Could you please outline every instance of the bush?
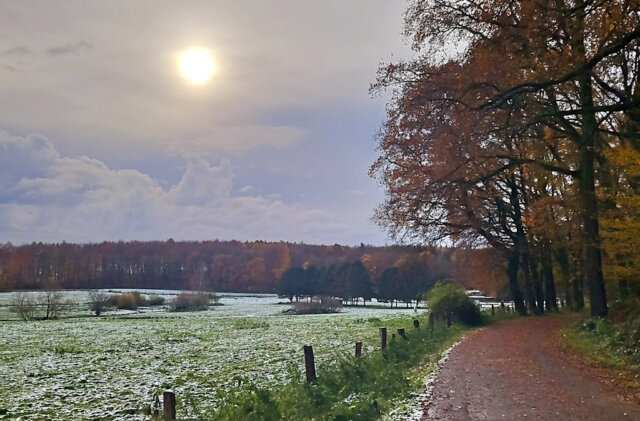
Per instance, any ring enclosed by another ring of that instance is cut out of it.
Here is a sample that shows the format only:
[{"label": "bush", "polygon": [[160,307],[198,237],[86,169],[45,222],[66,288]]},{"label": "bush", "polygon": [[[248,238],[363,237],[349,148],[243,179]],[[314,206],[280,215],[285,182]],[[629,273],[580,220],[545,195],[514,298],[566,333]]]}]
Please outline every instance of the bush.
[{"label": "bush", "polygon": [[9,306],[9,310],[15,313],[23,320],[31,320],[35,318],[36,314],[36,301],[32,298],[31,294],[24,292],[17,292],[11,301]]},{"label": "bush", "polygon": [[127,294],[122,294],[118,296],[117,303],[117,308],[119,309],[132,310],[136,310],[137,308],[136,296],[132,293],[125,293]]},{"label": "bush", "polygon": [[207,292],[180,292],[173,301],[171,305],[174,311],[196,311],[207,310],[209,303],[210,298]]},{"label": "bush", "polygon": [[146,306],[147,304],[147,299],[138,291],[133,291],[129,293],[134,299],[137,307]]},{"label": "bush", "polygon": [[107,303],[106,302],[107,307],[116,307],[118,306],[118,302],[121,294],[112,294],[108,296]]},{"label": "bush", "polygon": [[104,292],[96,291],[89,291],[89,307],[97,316],[101,315],[104,310],[109,306],[110,300],[110,296]]},{"label": "bush", "polygon": [[329,297],[320,297],[320,298],[310,302],[297,302],[293,303],[292,312],[296,314],[321,314],[336,313],[340,311],[342,307],[341,301],[337,299]]},{"label": "bush", "polygon": [[165,302],[165,298],[159,295],[155,294],[150,296],[149,296],[147,300],[146,301],[147,305],[152,306],[160,306],[164,304]]},{"label": "bush", "polygon": [[450,282],[446,282],[438,281],[434,287],[428,292],[426,297],[428,309],[437,317],[446,319],[457,320],[469,326],[476,326],[482,324],[482,319],[480,311],[474,302],[470,299],[462,288]]}]

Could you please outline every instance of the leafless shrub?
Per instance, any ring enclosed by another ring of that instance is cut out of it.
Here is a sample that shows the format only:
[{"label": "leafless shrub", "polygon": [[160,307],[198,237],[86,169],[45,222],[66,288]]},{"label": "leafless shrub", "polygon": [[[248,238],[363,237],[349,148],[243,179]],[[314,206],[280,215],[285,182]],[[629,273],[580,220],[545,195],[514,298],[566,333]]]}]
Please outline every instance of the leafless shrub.
[{"label": "leafless shrub", "polygon": [[109,307],[109,298],[110,298],[109,294],[99,291],[89,291],[89,306],[92,311],[98,316],[99,316],[103,313],[105,309]]},{"label": "leafless shrub", "polygon": [[190,311],[207,310],[210,300],[209,294],[205,292],[186,292],[186,291],[178,294],[171,304],[174,311]]},{"label": "leafless shrub", "polygon": [[36,311],[37,305],[35,300],[32,295],[26,292],[17,292],[14,296],[10,303],[9,307],[10,311],[15,313],[23,320],[33,320],[36,316]]},{"label": "leafless shrub", "polygon": [[297,302],[293,303],[293,312],[296,314],[318,314],[335,313],[339,312],[342,307],[342,304],[340,300],[330,297],[316,297],[310,302]]}]

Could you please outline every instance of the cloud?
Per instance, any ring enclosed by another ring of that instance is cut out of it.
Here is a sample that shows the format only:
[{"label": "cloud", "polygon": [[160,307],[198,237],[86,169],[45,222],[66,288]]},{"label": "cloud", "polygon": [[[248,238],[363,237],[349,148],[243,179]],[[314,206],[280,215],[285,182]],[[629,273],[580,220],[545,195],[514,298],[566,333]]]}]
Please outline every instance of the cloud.
[{"label": "cloud", "polygon": [[168,194],[171,200],[177,204],[182,205],[216,206],[221,202],[229,198],[231,194],[233,172],[231,164],[228,160],[223,160],[218,167],[213,166],[206,160],[196,155],[187,155],[187,168],[182,178],[178,184],[170,189]]},{"label": "cloud", "polygon": [[5,132],[0,132],[0,238],[14,242],[47,241],[92,241],[126,239],[144,240],[172,238],[197,240],[218,238],[248,240],[259,239],[334,243],[338,242],[357,244],[369,228],[363,215],[337,215],[335,211],[298,204],[285,203],[277,195],[265,196],[247,194],[252,190],[245,187],[242,196],[233,196],[232,189],[234,175],[231,161],[223,160],[217,166],[197,155],[185,155],[186,168],[179,182],[165,190],[157,179],[136,170],[109,168],[104,162],[84,156],[71,157],[60,154],[49,139],[40,135],[12,136]]},{"label": "cloud", "polygon": [[25,46],[16,46],[18,47],[13,47],[0,52],[0,56],[7,57],[21,57],[28,56],[32,54],[31,50]]},{"label": "cloud", "polygon": [[93,45],[90,43],[82,40],[77,42],[69,44],[50,47],[47,51],[48,54],[52,56],[73,55],[77,55],[82,54],[89,53],[93,51]]},{"label": "cloud", "polygon": [[239,191],[242,193],[247,193],[252,191],[256,189],[251,185],[244,185]]}]

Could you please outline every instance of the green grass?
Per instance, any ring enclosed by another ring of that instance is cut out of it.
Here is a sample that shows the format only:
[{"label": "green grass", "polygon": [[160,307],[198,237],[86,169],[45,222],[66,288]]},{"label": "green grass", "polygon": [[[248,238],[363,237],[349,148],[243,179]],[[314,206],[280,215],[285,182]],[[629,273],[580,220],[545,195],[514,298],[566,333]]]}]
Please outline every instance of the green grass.
[{"label": "green grass", "polygon": [[[399,338],[391,339],[385,353],[378,351],[358,359],[352,356],[342,356],[336,364],[325,366],[317,371],[317,380],[311,384],[305,381],[295,366],[289,368],[290,381],[276,389],[256,385],[240,377],[235,379],[235,387],[227,391],[219,391],[218,396],[221,402],[220,408],[210,416],[214,419],[271,420],[307,420],[368,420],[377,418],[397,408],[400,401],[409,401],[416,391],[421,391],[423,378],[433,368],[441,353],[464,333],[467,328],[456,324],[447,329],[444,323],[439,323],[432,335],[426,328],[410,329],[411,319],[404,318],[386,322],[390,335],[398,326],[407,326],[407,339]],[[377,318],[366,323],[378,323]]]},{"label": "green grass", "polygon": [[564,342],[570,347],[593,362],[609,371],[613,376],[623,379],[627,386],[635,389],[640,388],[640,324],[640,318],[636,313],[639,309],[619,308],[614,307],[610,318],[605,319],[596,317],[584,319],[563,329],[562,334]]}]

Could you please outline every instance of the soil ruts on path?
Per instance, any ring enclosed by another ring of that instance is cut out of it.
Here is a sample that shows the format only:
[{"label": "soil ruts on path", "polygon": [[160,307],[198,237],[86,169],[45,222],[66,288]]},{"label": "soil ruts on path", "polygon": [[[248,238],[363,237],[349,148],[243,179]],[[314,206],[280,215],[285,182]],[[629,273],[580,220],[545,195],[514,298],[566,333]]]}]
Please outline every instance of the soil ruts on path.
[{"label": "soil ruts on path", "polygon": [[526,419],[541,420],[640,420],[640,403],[625,400],[610,383],[603,381],[602,371],[583,364],[576,358],[567,358],[559,344],[561,328],[574,319],[565,315],[549,315],[542,317],[533,316],[499,323],[474,332],[455,348],[437,376],[432,396],[424,407],[424,420],[473,420],[477,419],[498,420]]}]

